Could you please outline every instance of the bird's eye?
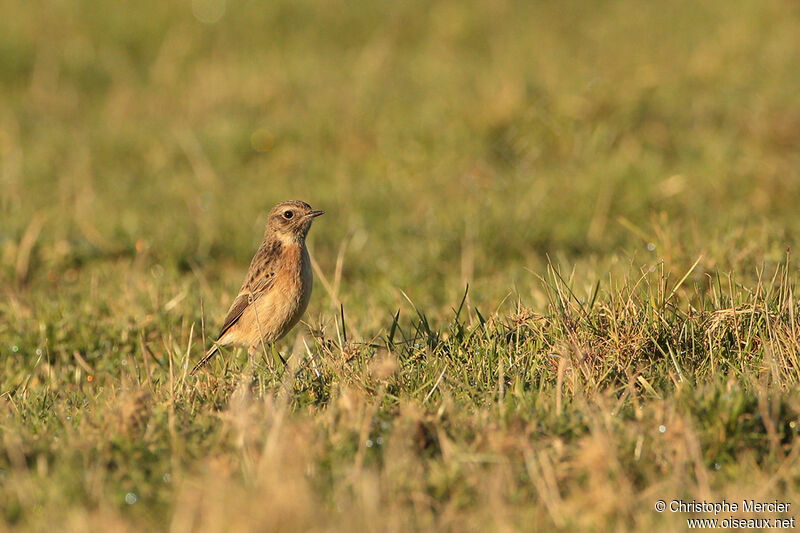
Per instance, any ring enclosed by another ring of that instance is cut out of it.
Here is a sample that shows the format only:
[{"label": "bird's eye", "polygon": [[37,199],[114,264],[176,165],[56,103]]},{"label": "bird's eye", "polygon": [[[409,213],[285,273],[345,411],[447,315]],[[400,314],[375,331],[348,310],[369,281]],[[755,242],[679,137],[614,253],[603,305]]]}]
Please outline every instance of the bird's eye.
[{"label": "bird's eye", "polygon": [[288,210],[283,213],[283,217],[288,220],[289,218],[290,220],[293,216],[293,212],[289,210]]}]

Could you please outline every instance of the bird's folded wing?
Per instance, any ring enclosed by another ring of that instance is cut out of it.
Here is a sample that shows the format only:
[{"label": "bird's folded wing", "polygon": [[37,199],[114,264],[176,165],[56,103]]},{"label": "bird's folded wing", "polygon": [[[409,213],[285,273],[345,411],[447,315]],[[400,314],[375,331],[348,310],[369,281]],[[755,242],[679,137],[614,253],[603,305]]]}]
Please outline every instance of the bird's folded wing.
[{"label": "bird's folded wing", "polygon": [[252,280],[248,279],[240,290],[226,316],[217,338],[218,340],[234,325],[248,307],[254,303],[261,295],[269,291],[273,284],[275,276],[275,271],[268,271],[260,274],[258,278]]}]

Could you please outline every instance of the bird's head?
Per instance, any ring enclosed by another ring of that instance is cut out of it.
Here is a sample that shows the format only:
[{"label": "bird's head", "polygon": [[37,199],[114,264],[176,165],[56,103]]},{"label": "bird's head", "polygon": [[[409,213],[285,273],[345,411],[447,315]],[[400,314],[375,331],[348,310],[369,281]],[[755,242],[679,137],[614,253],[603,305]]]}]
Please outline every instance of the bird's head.
[{"label": "bird's head", "polygon": [[266,231],[271,232],[277,237],[283,240],[295,240],[300,241],[304,240],[310,228],[314,218],[323,214],[325,212],[313,210],[310,205],[303,201],[291,201],[281,202],[271,209],[268,218]]}]

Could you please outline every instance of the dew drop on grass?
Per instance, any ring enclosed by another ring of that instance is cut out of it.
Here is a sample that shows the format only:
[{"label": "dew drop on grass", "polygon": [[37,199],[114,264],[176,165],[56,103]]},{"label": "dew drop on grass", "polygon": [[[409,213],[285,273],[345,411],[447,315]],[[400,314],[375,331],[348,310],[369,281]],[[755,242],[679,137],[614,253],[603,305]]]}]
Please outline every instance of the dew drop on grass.
[{"label": "dew drop on grass", "polygon": [[171,477],[170,473],[164,473],[162,477],[162,478],[165,483],[169,483],[171,481]]},{"label": "dew drop on grass", "polygon": [[719,463],[715,463],[714,465],[714,469],[716,470],[720,470],[721,466]]},{"label": "dew drop on grass", "polygon": [[646,246],[647,250],[651,252],[654,251],[655,251],[656,247],[654,243],[650,242],[648,242]]},{"label": "dew drop on grass", "polygon": [[382,446],[384,441],[383,442],[383,437],[379,437],[376,439],[376,443],[378,446]]},{"label": "dew drop on grass", "polygon": [[659,425],[658,429],[661,434],[665,433],[666,429],[667,428],[663,425]]},{"label": "dew drop on grass", "polygon": [[12,348],[12,352],[17,353],[19,351],[19,347],[17,345],[13,345]]},{"label": "dew drop on grass", "polygon": [[35,353],[37,356],[41,356],[42,354],[42,350],[39,348],[38,347],[35,351]]},{"label": "dew drop on grass", "polygon": [[370,439],[369,438],[366,442],[366,446],[367,448],[371,448],[373,445],[373,441]]},{"label": "dew drop on grass", "polygon": [[135,493],[129,492],[125,495],[125,501],[128,505],[132,505],[136,503],[138,499]]},{"label": "dew drop on grass", "polygon": [[122,367],[127,365],[127,360],[123,359],[121,362]]}]

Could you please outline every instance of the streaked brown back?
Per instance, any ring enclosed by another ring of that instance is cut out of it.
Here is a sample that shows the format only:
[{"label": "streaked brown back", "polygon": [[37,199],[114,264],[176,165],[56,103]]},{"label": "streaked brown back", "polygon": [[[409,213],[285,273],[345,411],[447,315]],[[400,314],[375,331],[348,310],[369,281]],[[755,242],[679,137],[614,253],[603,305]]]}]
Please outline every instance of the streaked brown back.
[{"label": "streaked brown back", "polygon": [[236,322],[250,305],[262,294],[269,290],[273,283],[277,269],[277,261],[280,255],[282,246],[281,242],[277,240],[264,240],[252,260],[245,280],[227,314],[217,338],[218,341]]}]

